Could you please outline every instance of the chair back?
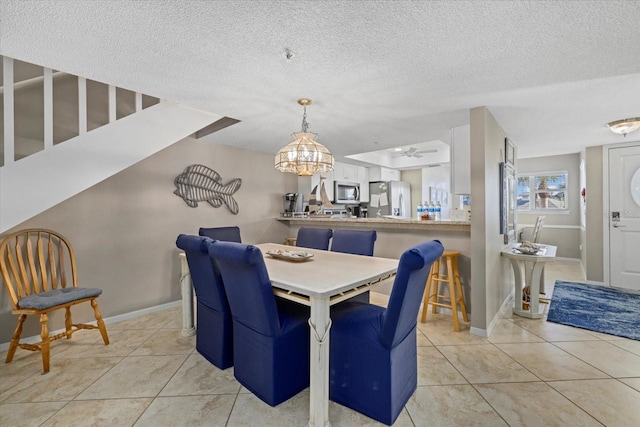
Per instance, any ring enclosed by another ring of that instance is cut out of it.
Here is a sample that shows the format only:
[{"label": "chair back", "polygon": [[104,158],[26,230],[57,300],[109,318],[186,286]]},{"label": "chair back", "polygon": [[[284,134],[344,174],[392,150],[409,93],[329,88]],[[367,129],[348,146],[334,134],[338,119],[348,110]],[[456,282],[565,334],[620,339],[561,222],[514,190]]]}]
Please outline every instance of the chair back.
[{"label": "chair back", "polygon": [[77,274],[75,256],[72,247],[66,238],[56,232],[45,229],[24,229],[6,236],[0,243],[0,273],[10,295],[14,309],[18,309],[18,301],[24,297],[48,291],[70,287],[77,287]]},{"label": "chair back", "polygon": [[329,249],[329,242],[333,234],[331,229],[319,228],[311,228],[301,227],[298,232],[297,237],[296,246],[308,248],[312,249],[327,250]]},{"label": "chair back", "polygon": [[176,241],[176,246],[184,251],[186,256],[192,281],[198,301],[198,302],[219,312],[229,312],[229,307],[221,275],[219,269],[208,254],[208,243],[212,241],[209,237],[180,234]]},{"label": "chair back", "polygon": [[375,242],[377,238],[377,234],[375,230],[352,230],[338,229],[333,231],[333,235],[331,245],[331,251],[366,256],[373,256]]},{"label": "chair back", "polygon": [[280,325],[277,307],[271,284],[261,251],[255,246],[233,242],[211,241],[208,248],[209,255],[217,262],[220,269],[232,316],[234,320],[259,333],[266,336],[277,336],[280,332]]},{"label": "chair back", "polygon": [[199,235],[208,237],[214,240],[228,241],[232,242],[236,242],[240,243],[241,241],[240,229],[236,226],[229,226],[225,227],[199,228]]},{"label": "chair back", "polygon": [[417,324],[417,318],[428,275],[433,262],[442,256],[444,248],[440,241],[434,240],[419,244],[405,251],[401,256],[389,301],[384,317],[380,338],[382,345],[388,348],[393,348],[405,338]]},{"label": "chair back", "polygon": [[532,234],[532,238],[531,240],[533,243],[537,243],[539,239],[541,230],[544,224],[545,218],[545,216],[538,216],[535,223]]}]

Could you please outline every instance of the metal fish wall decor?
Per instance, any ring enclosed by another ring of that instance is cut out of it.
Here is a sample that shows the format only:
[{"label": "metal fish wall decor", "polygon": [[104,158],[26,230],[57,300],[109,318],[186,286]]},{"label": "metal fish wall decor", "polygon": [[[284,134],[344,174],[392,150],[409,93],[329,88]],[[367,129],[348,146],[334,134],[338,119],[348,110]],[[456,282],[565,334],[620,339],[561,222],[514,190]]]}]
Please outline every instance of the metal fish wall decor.
[{"label": "metal fish wall decor", "polygon": [[241,185],[242,180],[238,178],[224,184],[219,174],[215,171],[203,165],[196,164],[189,166],[173,180],[176,189],[173,193],[182,198],[187,205],[194,208],[198,206],[198,202],[205,201],[215,208],[221,207],[223,202],[233,214],[237,214],[239,210],[238,204],[232,196],[237,192]]}]

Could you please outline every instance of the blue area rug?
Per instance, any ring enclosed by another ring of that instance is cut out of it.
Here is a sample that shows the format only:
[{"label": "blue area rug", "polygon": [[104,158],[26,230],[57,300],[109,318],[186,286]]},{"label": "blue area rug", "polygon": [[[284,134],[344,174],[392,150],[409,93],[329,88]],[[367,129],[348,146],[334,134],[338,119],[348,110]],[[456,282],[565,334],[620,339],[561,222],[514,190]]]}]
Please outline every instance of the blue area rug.
[{"label": "blue area rug", "polygon": [[555,285],[548,313],[547,320],[553,322],[618,336],[640,340],[640,293],[624,291],[617,289],[572,282],[566,282],[557,280]]}]

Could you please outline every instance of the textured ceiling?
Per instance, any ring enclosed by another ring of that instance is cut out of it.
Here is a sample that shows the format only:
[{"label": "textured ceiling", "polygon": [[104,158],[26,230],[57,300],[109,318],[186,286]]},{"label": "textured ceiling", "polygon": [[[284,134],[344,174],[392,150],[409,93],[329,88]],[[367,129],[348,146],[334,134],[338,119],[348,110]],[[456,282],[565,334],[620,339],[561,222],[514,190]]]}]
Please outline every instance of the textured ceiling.
[{"label": "textured ceiling", "polygon": [[[0,54],[174,101],[241,120],[238,124],[204,138],[213,142],[275,153],[300,127],[302,109],[295,100],[307,96],[315,101],[308,109],[310,128],[337,157],[396,146],[408,146],[434,140],[449,141],[449,128],[468,124],[470,108],[486,105],[519,149],[519,158],[578,152],[584,147],[640,139],[640,135],[616,136],[604,126],[611,120],[640,116],[640,1],[290,1],[0,1]],[[295,53],[292,61],[286,61],[283,52],[288,48]]]}]

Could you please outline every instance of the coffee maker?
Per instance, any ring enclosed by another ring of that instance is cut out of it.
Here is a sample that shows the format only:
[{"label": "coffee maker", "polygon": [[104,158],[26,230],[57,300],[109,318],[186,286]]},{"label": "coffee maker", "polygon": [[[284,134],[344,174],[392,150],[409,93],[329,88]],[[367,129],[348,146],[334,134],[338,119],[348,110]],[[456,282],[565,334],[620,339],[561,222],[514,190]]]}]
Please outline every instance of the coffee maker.
[{"label": "coffee maker", "polygon": [[283,201],[284,213],[303,212],[304,206],[304,198],[302,194],[298,193],[288,193],[283,196]]}]

